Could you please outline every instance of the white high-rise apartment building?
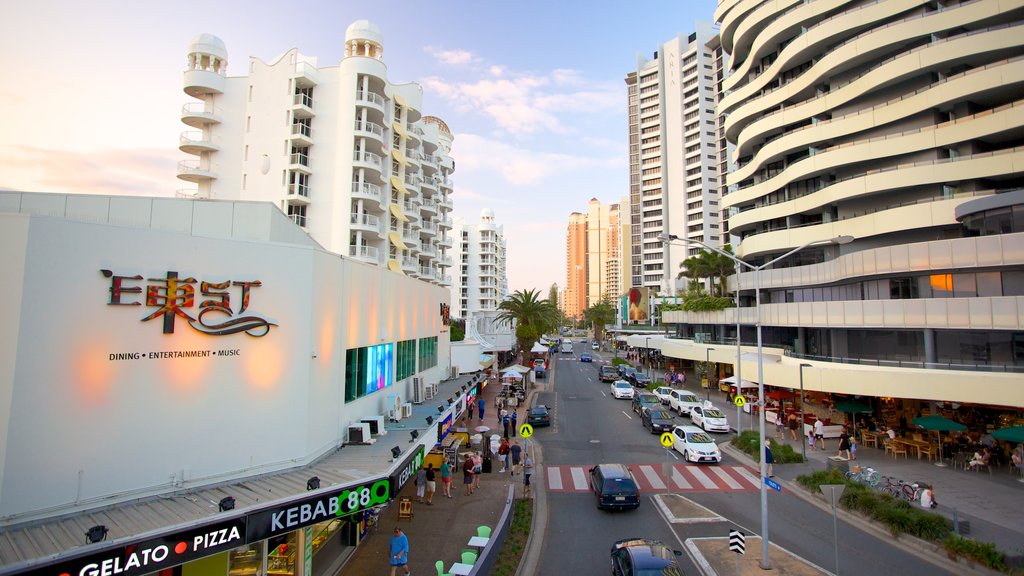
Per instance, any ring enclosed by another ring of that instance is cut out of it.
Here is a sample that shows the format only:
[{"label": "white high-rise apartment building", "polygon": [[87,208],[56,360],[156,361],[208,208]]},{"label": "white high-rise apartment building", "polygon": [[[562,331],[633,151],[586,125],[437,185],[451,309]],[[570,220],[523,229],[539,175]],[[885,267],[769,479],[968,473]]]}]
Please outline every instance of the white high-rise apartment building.
[{"label": "white high-rise apartment building", "polygon": [[490,351],[511,351],[514,338],[511,327],[504,323],[497,322],[498,307],[508,294],[506,263],[506,243],[502,226],[495,223],[494,212],[488,208],[481,210],[479,224],[470,224],[460,217],[454,220],[453,235],[456,240],[451,251],[457,266],[451,289],[451,317],[465,319],[467,337],[478,341],[483,349]]},{"label": "white high-rise apartment building", "polygon": [[[730,173],[722,207],[730,210],[730,234],[741,239],[736,254],[756,266],[811,242],[852,235],[852,244],[808,247],[760,274],[761,308],[753,309],[753,273],[731,277],[731,289],[741,288],[743,307],[716,312],[668,312],[665,320],[676,324],[678,337],[705,333],[712,342],[733,339],[739,321],[745,342],[753,342],[756,319],[763,319],[764,342],[776,359],[765,363],[765,382],[796,388],[805,369],[809,390],[858,395],[911,417],[921,413],[951,413],[960,402],[982,407],[998,428],[1006,408],[1024,405],[1024,230],[1024,2],[964,1],[796,2],[778,6],[753,0],[720,1],[715,17],[721,24],[721,41],[733,64],[718,111],[727,116],[724,132],[735,148],[736,169]],[[727,347],[716,345],[713,352],[695,341],[670,353],[682,357],[732,363]],[[748,379],[752,365],[744,361],[743,376]]]},{"label": "white high-rise apartment building", "polygon": [[714,246],[723,243],[719,203],[721,182],[719,171],[717,93],[721,48],[712,42],[718,30],[709,23],[697,23],[695,32],[687,36],[679,36],[659,46],[651,60],[640,58],[636,70],[626,76],[629,106],[630,229],[628,282],[631,287],[648,287],[662,293],[674,293],[679,286],[677,263],[700,250],[676,244],[666,245],[659,238],[663,233],[703,241]]},{"label": "white high-rise apartment building", "polygon": [[184,92],[197,99],[182,107],[182,121],[191,128],[180,137],[180,150],[196,157],[178,164],[178,177],[198,186],[181,194],[208,199],[271,201],[327,250],[441,285],[451,285],[445,269],[450,266],[452,187],[453,161],[449,155],[453,135],[441,119],[422,115],[422,88],[416,83],[394,84],[387,79],[381,31],[369,21],[359,20],[346,29],[344,58],[335,66],[318,67],[316,59],[290,49],[270,64],[251,57],[247,76],[227,77],[227,49],[221,39],[205,33],[191,42],[184,79]]}]

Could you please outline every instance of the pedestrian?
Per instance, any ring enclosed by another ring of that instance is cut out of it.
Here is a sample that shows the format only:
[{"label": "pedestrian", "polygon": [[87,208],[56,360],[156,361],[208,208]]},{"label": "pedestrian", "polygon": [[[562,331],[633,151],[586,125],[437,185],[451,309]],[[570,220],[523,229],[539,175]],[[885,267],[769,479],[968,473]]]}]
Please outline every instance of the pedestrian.
[{"label": "pedestrian", "polygon": [[937,508],[938,504],[934,494],[933,487],[930,485],[926,485],[920,496],[920,503],[922,507],[930,509]]},{"label": "pedestrian", "polygon": [[503,427],[503,437],[508,440],[509,437],[509,428],[511,421],[511,419],[506,410],[502,410],[503,414],[502,416],[501,423]]},{"label": "pedestrian", "polygon": [[824,424],[820,417],[816,417],[815,422],[813,430],[815,439],[819,449],[823,451],[826,449],[824,439]]},{"label": "pedestrian", "polygon": [[857,459],[857,444],[855,435],[851,435],[849,438],[849,449],[850,459],[856,461]]},{"label": "pedestrian", "polygon": [[426,485],[427,481],[426,476],[426,470],[421,467],[417,472],[415,477],[416,495],[415,502],[423,502],[426,490]]},{"label": "pedestrian", "polygon": [[501,460],[501,468],[498,473],[504,473],[506,468],[506,463],[510,448],[510,446],[507,437],[501,440],[501,443],[498,449],[498,454]]},{"label": "pedestrian", "polygon": [[784,439],[785,433],[785,420],[780,409],[776,414],[776,420],[775,418],[776,428],[776,439],[779,440]]},{"label": "pedestrian", "polygon": [[511,414],[511,436],[514,437],[516,436],[517,425],[518,415],[518,410],[513,410]]},{"label": "pedestrian", "polygon": [[398,567],[402,567],[404,574],[409,575],[408,561],[409,545],[408,539],[400,527],[396,526],[389,543],[391,572],[391,576],[395,576]]},{"label": "pedestrian", "polygon": [[790,413],[789,418],[789,426],[792,440],[795,441],[799,438],[797,436],[797,432],[799,425],[799,421],[798,416],[794,413]]},{"label": "pedestrian", "polygon": [[432,505],[432,499],[436,489],[436,474],[432,463],[429,463],[425,473],[426,481],[426,505]]},{"label": "pedestrian", "polygon": [[807,433],[808,439],[808,445],[813,452],[815,445],[815,440],[814,427],[809,428]]},{"label": "pedestrian", "polygon": [[511,473],[513,475],[517,472],[520,464],[520,460],[522,449],[518,442],[518,439],[515,439],[510,449],[511,463],[512,464]]},{"label": "pedestrian", "polygon": [[452,498],[451,488],[453,477],[452,469],[447,459],[443,459],[441,467],[441,473],[443,493],[447,498]]},{"label": "pedestrian", "polygon": [[845,451],[845,459],[850,461],[850,438],[844,425],[840,437],[839,446],[837,456],[842,457]]},{"label": "pedestrian", "polygon": [[773,470],[774,457],[771,449],[770,440],[766,438],[765,443],[765,454],[766,472],[766,476],[770,478],[774,477]]},{"label": "pedestrian", "polygon": [[[497,416],[499,425],[503,425],[508,414],[507,410],[503,407],[498,410]],[[508,435],[506,430],[505,436]]]},{"label": "pedestrian", "polygon": [[464,476],[465,495],[472,495],[474,479],[474,459],[471,454],[467,454],[464,458],[462,470],[463,470]]},{"label": "pedestrian", "polygon": [[475,453],[474,457],[473,478],[473,493],[480,487],[481,478],[483,471],[483,466],[484,460],[481,453]]},{"label": "pedestrian", "polygon": [[528,451],[524,456],[523,465],[524,487],[524,498],[531,498],[531,483],[530,479],[534,469],[534,463]]},{"label": "pedestrian", "polygon": [[478,419],[481,423],[483,421],[485,413],[485,406],[486,404],[484,398],[480,397],[477,402],[478,408]]},{"label": "pedestrian", "polygon": [[470,402],[467,407],[468,413],[467,425],[468,424],[473,420],[474,411],[474,407],[473,403]]}]

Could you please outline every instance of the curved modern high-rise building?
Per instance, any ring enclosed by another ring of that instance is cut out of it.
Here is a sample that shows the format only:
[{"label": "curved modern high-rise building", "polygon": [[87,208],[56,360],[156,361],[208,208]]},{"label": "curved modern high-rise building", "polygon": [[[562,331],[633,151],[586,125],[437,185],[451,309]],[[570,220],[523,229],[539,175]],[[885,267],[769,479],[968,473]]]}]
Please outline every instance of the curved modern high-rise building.
[{"label": "curved modern high-rise building", "polygon": [[[809,386],[821,391],[874,398],[1024,407],[1024,130],[1024,2],[1008,0],[948,1],[722,0],[715,15],[731,67],[718,108],[735,163],[721,202],[736,255],[757,266],[807,244],[848,235],[855,239],[847,245],[817,244],[800,250],[760,274],[762,322],[765,342],[776,354],[765,370],[766,383],[796,388],[802,363]],[[741,291],[741,308],[717,312],[665,314],[681,336],[719,343],[711,353],[705,344],[678,356],[735,363],[735,349],[720,345],[741,325],[743,343],[755,340],[754,273],[732,276],[731,289]],[[906,412],[935,411],[924,404],[910,404]],[[744,378],[756,374],[744,358]]]}]

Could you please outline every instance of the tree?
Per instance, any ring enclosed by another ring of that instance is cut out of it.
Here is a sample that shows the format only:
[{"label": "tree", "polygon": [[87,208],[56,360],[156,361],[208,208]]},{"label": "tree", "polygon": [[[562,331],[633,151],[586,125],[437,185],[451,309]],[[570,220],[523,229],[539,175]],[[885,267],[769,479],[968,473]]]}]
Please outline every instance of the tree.
[{"label": "tree", "polygon": [[453,319],[450,326],[450,342],[464,341],[465,337],[465,320],[461,319]]},{"label": "tree", "polygon": [[603,341],[603,334],[605,326],[614,322],[616,318],[617,311],[609,294],[605,294],[600,301],[583,311],[583,318],[592,325],[594,334],[594,340],[599,343]]},{"label": "tree", "polygon": [[557,283],[554,283],[550,286],[547,300],[551,303],[551,305],[558,308],[559,292]]},{"label": "tree", "polygon": [[532,289],[528,291],[517,291],[499,305],[497,320],[510,325],[515,325],[516,339],[522,364],[526,365],[529,352],[534,344],[540,336],[558,326],[559,316],[557,306],[553,306],[549,300],[541,299],[539,290]]},{"label": "tree", "polygon": [[[707,250],[689,258],[680,263],[681,272],[678,277],[686,277],[689,281],[689,291],[701,292],[699,280],[705,278],[710,279],[709,295],[724,297],[727,292],[727,277],[735,272],[735,265],[732,259],[712,251]],[[727,245],[724,249],[731,254],[731,247]]]}]

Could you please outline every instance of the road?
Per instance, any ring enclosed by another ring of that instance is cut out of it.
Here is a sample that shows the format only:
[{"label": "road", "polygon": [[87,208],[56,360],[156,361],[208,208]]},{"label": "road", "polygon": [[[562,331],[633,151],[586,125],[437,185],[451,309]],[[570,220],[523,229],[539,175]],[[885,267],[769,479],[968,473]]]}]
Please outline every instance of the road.
[{"label": "road", "polygon": [[[598,382],[597,373],[600,363],[579,363],[579,350],[574,355],[557,355],[552,391],[539,392],[538,401],[553,408],[553,426],[536,430],[533,440],[542,443],[544,480],[547,490],[547,531],[538,574],[610,574],[610,544],[622,538],[645,537],[662,540],[685,554],[679,560],[686,574],[700,573],[685,547],[686,539],[727,536],[730,529],[740,529],[751,535],[760,530],[760,504],[756,472],[727,458],[721,465],[688,465],[660,445],[657,437],[643,428],[627,400],[615,400],[608,394],[609,384]],[[769,494],[770,541],[831,572],[836,566],[832,516],[786,492]],[[910,573],[942,574],[942,570],[882,540],[839,521],[839,572],[900,576]],[[598,510],[585,478],[588,467],[600,463],[629,463],[645,494],[639,510],[612,513]],[[696,523],[670,523],[655,499],[675,492],[717,514],[721,519]],[[729,434],[715,435],[720,444],[729,440]],[[760,557],[760,545],[746,551]],[[594,355],[608,360],[612,354],[605,353]]]}]

